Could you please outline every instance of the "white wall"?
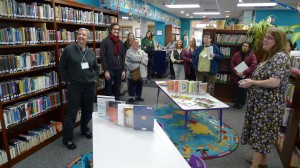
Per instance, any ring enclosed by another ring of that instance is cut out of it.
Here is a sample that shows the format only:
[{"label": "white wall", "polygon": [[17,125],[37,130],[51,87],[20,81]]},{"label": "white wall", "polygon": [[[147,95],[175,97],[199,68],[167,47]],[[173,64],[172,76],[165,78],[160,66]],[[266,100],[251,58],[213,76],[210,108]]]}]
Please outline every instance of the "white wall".
[{"label": "white wall", "polygon": [[[140,28],[140,23],[139,23],[135,20],[130,21],[128,20],[119,19],[119,23],[120,27],[126,26],[127,27],[132,27],[132,29],[131,29],[134,35],[136,35],[135,30],[137,29],[135,28]],[[125,38],[124,42],[126,40]],[[120,34],[121,36],[121,33]]]}]

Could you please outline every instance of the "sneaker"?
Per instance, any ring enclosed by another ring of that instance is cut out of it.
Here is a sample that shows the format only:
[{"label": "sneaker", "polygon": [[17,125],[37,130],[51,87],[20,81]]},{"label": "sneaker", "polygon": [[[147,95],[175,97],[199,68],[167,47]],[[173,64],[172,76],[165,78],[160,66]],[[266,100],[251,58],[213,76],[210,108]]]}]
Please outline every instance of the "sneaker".
[{"label": "sneaker", "polygon": [[128,103],[132,104],[136,101],[132,98],[130,98],[128,101]]},{"label": "sneaker", "polygon": [[144,99],[140,97],[136,97],[135,100],[139,101],[144,102]]}]

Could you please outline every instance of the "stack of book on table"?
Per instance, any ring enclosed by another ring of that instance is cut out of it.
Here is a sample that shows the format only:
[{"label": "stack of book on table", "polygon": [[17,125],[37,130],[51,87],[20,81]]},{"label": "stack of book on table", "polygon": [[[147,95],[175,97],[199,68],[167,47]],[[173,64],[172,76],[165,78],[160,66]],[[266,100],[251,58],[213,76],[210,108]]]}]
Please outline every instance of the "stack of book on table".
[{"label": "stack of book on table", "polygon": [[153,131],[154,123],[154,111],[151,105],[137,105],[127,104],[123,101],[116,101],[114,96],[109,96],[97,95],[97,106],[98,116],[101,117],[107,117],[108,120],[117,125],[124,127],[135,128],[133,129],[138,130]]}]

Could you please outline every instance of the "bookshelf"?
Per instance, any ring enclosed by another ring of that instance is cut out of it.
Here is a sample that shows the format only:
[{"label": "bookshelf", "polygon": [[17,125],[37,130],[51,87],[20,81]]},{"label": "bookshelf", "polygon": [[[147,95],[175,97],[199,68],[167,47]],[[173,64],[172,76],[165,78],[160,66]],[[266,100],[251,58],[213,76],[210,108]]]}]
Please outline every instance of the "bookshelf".
[{"label": "bookshelf", "polygon": [[293,155],[297,140],[298,141],[300,141],[299,135],[300,113],[300,103],[299,105],[300,97],[300,76],[299,72],[294,72],[292,69],[290,76],[295,83],[295,89],[293,94],[293,98],[291,102],[292,103],[287,103],[289,104],[291,109],[289,117],[288,124],[286,131],[284,140],[282,144],[280,144],[278,140],[275,143],[276,148],[279,154],[282,164],[284,168],[288,168],[293,167],[291,163],[292,161],[292,155]]},{"label": "bookshelf", "polygon": [[[224,58],[221,62],[219,66],[219,74],[217,74],[217,81],[215,85],[215,91],[214,96],[220,100],[224,101],[225,102],[233,102],[235,95],[235,89],[233,84],[229,83],[229,79],[231,74],[230,67],[230,62],[231,58],[235,53],[239,51],[241,47],[241,43],[242,43],[249,40],[251,38],[246,36],[247,32],[247,30],[230,30],[210,29],[204,29],[202,33],[209,32],[212,34],[212,39],[211,43],[216,44],[224,54]],[[226,92],[223,91],[226,90]]]},{"label": "bookshelf", "polygon": [[172,36],[176,35],[174,36],[176,36],[176,40],[179,40],[180,38],[180,27],[175,26],[171,25],[166,25],[165,30],[165,46],[169,44],[172,40]]},{"label": "bookshelf", "polygon": [[[65,87],[61,84],[58,71],[58,65],[61,51],[65,46],[75,42],[76,36],[76,30],[83,27],[90,30],[89,37],[88,47],[99,53],[100,44],[103,38],[107,36],[107,27],[113,22],[117,22],[118,13],[110,10],[80,4],[73,1],[61,0],[38,0],[34,1],[22,0],[19,1],[7,0],[2,2],[4,7],[0,12],[0,23],[2,28],[0,30],[0,101],[0,148],[1,158],[5,153],[7,156],[7,161],[0,164],[0,168],[7,167],[11,167],[40,149],[61,137],[63,133],[54,131],[55,127],[50,125],[50,120],[63,122],[64,114],[66,110],[66,105],[65,101],[66,93]],[[19,147],[24,144],[33,142],[33,140],[24,140],[20,141],[20,134],[34,136],[28,133],[33,130],[40,131],[37,137],[44,135],[44,139],[26,149]],[[49,124],[49,127],[42,127],[42,123]],[[18,7],[24,10],[15,10]],[[77,127],[80,122],[76,122]]]}]

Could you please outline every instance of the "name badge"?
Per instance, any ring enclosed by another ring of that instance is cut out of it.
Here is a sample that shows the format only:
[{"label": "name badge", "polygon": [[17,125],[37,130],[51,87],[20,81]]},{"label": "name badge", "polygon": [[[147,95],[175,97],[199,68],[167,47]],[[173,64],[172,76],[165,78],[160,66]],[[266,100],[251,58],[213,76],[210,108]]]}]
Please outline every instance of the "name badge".
[{"label": "name badge", "polygon": [[89,66],[88,62],[85,62],[81,63],[82,70],[83,69],[88,69],[89,67]]}]

